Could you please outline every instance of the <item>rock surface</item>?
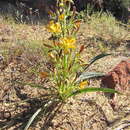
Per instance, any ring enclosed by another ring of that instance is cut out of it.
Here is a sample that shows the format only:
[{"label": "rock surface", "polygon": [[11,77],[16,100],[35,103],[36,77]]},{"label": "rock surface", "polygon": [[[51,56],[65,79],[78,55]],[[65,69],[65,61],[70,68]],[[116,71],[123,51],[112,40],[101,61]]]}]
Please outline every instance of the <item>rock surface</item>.
[{"label": "rock surface", "polygon": [[111,71],[102,79],[102,84],[107,87],[110,88],[118,90],[125,90],[130,88],[130,57],[129,59],[122,61]]}]

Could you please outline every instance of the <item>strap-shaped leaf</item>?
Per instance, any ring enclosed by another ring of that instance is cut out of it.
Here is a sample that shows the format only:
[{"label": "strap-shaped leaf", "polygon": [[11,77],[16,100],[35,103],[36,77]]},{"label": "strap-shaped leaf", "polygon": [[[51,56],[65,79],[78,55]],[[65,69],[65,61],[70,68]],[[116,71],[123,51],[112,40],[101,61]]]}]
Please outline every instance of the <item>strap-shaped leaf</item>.
[{"label": "strap-shaped leaf", "polygon": [[111,55],[112,54],[105,54],[104,53],[97,55],[97,56],[90,60],[89,64],[85,67],[85,70],[92,64],[96,61],[104,57]]},{"label": "strap-shaped leaf", "polygon": [[113,89],[107,88],[98,88],[90,87],[92,88],[88,88],[80,89],[71,93],[68,97],[74,96],[82,93],[93,92],[102,92],[115,93],[122,94],[117,91]]},{"label": "strap-shaped leaf", "polygon": [[100,72],[84,72],[77,78],[76,82],[81,82],[81,81],[89,79],[94,78],[105,76],[105,74]]},{"label": "strap-shaped leaf", "polygon": [[28,129],[34,120],[38,115],[41,111],[43,109],[39,108],[32,116],[27,123],[26,128],[25,126],[24,130],[28,130]]}]

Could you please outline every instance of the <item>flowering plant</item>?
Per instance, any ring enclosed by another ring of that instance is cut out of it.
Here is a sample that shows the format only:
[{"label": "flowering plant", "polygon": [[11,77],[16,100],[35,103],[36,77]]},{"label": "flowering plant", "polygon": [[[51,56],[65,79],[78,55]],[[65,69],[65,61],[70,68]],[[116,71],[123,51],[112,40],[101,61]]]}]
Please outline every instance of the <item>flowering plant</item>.
[{"label": "flowering plant", "polygon": [[[44,79],[48,78],[51,83],[50,87],[49,89],[52,95],[49,101],[43,106],[44,110],[52,105],[56,102],[56,104],[62,104],[64,103],[71,97],[81,93],[88,92],[102,91],[105,92],[118,93],[118,92],[112,89],[104,88],[99,88],[89,87],[89,83],[87,79],[104,76],[103,75],[102,73],[92,72],[86,72],[86,71],[91,64],[92,64],[97,60],[106,56],[110,54],[101,54],[95,57],[87,63],[84,62],[81,56],[82,52],[84,51],[85,47],[84,45],[78,45],[77,42],[76,35],[79,29],[82,20],[78,19],[76,19],[76,15],[77,13],[75,7],[73,7],[73,0],[57,0],[56,7],[56,11],[54,12],[49,11],[50,21],[46,28],[52,35],[50,39],[50,44],[44,44],[47,49],[48,49],[47,53],[49,57],[49,64],[52,64],[50,65],[47,72],[41,72],[40,74],[41,78],[45,78]],[[28,123],[29,124],[25,127],[28,128],[34,118],[34,114]],[[35,114],[35,117],[42,109],[40,108]]]},{"label": "flowering plant", "polygon": [[[49,13],[50,17],[50,21],[48,25],[47,26],[47,30],[52,33],[51,43],[48,47],[47,44],[49,55],[51,63],[53,67],[52,71],[49,72],[50,79],[53,83],[53,84],[52,88],[56,88],[54,90],[57,95],[57,99],[61,99],[59,100],[64,101],[67,99],[71,96],[75,95],[76,93],[78,94],[82,92],[95,91],[103,91],[106,89],[100,88],[93,88],[87,87],[89,83],[88,83],[87,79],[90,79],[87,77],[81,80],[79,79],[84,75],[82,75],[86,65],[84,61],[82,60],[81,55],[81,54],[84,50],[84,45],[79,46],[76,41],[76,35],[79,29],[82,20],[78,19],[76,19],[76,14],[77,14],[76,10],[73,6],[73,1],[71,0],[57,0],[57,2],[56,6],[57,10],[56,11],[52,13],[51,10]],[[96,77],[98,76],[102,76],[101,73],[93,73],[90,78]],[[102,54],[96,57],[95,61],[105,56],[107,56]],[[108,89],[106,90],[109,92],[115,92],[114,90]]]}]

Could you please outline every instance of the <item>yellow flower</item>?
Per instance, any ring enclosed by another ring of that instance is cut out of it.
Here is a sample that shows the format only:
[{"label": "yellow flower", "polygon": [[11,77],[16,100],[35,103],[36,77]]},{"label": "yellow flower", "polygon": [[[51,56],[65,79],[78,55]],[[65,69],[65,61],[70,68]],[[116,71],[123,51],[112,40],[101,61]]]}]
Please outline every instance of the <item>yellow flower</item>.
[{"label": "yellow flower", "polygon": [[61,27],[60,23],[56,22],[55,24],[54,21],[50,21],[47,27],[48,30],[53,33],[60,33],[61,31]]},{"label": "yellow flower", "polygon": [[79,88],[82,89],[86,86],[88,85],[88,81],[82,81],[81,83],[80,81]]},{"label": "yellow flower", "polygon": [[71,37],[64,37],[60,39],[60,43],[64,50],[67,51],[69,50],[67,49],[72,49],[76,48],[75,45],[76,41],[75,38]]},{"label": "yellow flower", "polygon": [[59,15],[59,20],[63,20],[65,16],[66,15],[63,14]]}]

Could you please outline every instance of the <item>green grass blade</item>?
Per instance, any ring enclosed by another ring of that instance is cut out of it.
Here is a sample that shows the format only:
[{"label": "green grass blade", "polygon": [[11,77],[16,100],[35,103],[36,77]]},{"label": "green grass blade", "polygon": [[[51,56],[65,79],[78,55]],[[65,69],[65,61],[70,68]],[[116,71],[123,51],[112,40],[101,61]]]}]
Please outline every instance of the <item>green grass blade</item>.
[{"label": "green grass blade", "polygon": [[107,54],[101,53],[103,54],[100,54],[96,56],[92,59],[91,59],[89,63],[85,68],[84,70],[85,70],[92,64],[96,61],[107,56],[111,55],[112,54]]},{"label": "green grass blade", "polygon": [[96,72],[84,72],[77,78],[76,82],[80,82],[84,80],[95,78],[104,76],[105,74],[106,73]]},{"label": "green grass blade", "polygon": [[43,109],[39,108],[33,115],[29,120],[25,128],[24,129],[24,130],[28,130],[28,129],[34,120],[41,111]]},{"label": "green grass blade", "polygon": [[82,93],[93,92],[102,92],[115,93],[122,94],[117,91],[113,89],[107,88],[96,88],[90,87],[92,88],[88,88],[80,89],[71,93],[68,97],[74,96]]}]

